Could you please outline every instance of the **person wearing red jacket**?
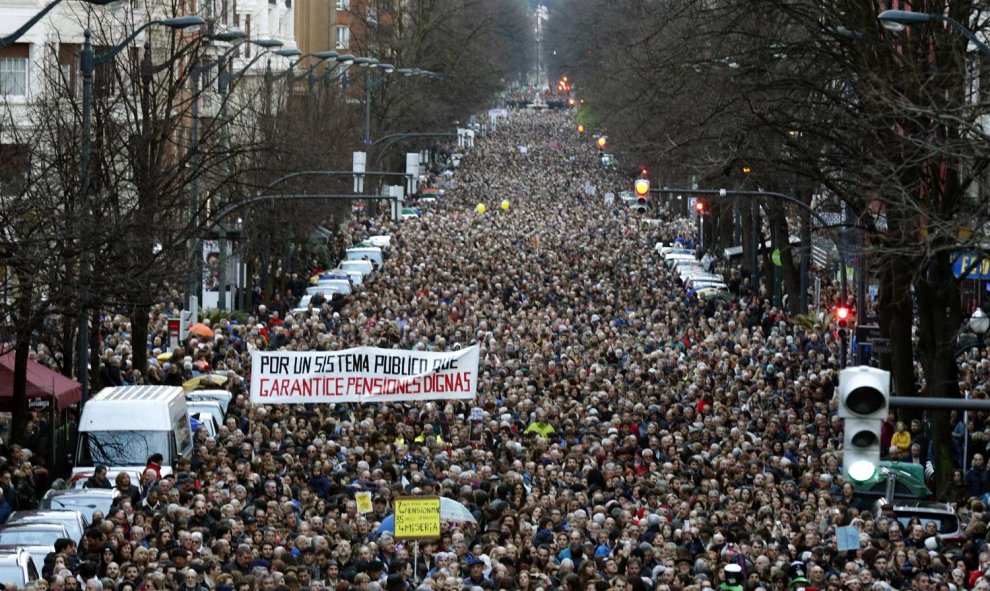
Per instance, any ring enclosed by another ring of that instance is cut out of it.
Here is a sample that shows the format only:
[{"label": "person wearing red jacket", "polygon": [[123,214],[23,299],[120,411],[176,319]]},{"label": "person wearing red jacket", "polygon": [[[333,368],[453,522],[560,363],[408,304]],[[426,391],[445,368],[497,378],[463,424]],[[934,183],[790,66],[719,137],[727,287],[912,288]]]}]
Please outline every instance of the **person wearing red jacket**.
[{"label": "person wearing red jacket", "polygon": [[156,453],[148,458],[147,464],[144,471],[150,470],[154,471],[158,480],[162,480],[161,468],[161,464],[163,461],[163,455],[159,453]]}]

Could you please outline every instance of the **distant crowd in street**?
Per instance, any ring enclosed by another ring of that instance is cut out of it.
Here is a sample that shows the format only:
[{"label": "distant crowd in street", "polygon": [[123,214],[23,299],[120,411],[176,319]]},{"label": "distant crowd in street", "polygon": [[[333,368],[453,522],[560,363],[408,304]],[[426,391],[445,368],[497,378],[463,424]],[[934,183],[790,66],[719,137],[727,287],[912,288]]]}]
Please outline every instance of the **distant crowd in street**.
[{"label": "distant crowd in street", "polygon": [[[342,247],[379,233],[393,236],[385,265],[351,296],[315,303],[302,313],[289,312],[311,273],[336,261],[318,261],[288,278],[281,293],[256,308],[246,322],[218,321],[213,339],[191,338],[168,359],[165,319],[178,309],[178,301],[163,301],[153,311],[148,375],[131,372],[128,318],[109,317],[101,334],[104,361],[121,383],[179,383],[202,373],[226,372],[234,401],[216,439],[197,432],[195,453],[167,479],[145,472],[137,494],[124,483],[114,511],[96,516],[81,545],[58,548],[34,589],[104,591],[428,591],[779,591],[814,588],[824,591],[990,591],[990,550],[986,547],[990,477],[983,463],[986,439],[973,443],[973,470],[955,474],[947,499],[957,508],[967,540],[945,545],[933,526],[860,507],[841,475],[842,422],[835,414],[840,351],[831,331],[795,324],[750,277],[719,257],[712,265],[725,274],[733,295],[728,301],[700,301],[665,267],[653,246],[657,241],[695,241],[693,221],[668,213],[652,226],[617,201],[606,205],[603,194],[625,189],[630,181],[603,167],[591,138],[579,135],[569,112],[512,110],[494,132],[480,138],[445,182],[444,194],[415,220],[353,219],[343,232]],[[362,345],[430,351],[448,351],[478,344],[481,376],[477,400],[365,405],[263,406],[250,404],[247,393],[252,350],[336,350]],[[445,523],[441,539],[412,544],[379,529],[398,495],[443,495],[466,505],[478,523]],[[905,461],[926,464],[930,441],[922,422],[888,425],[883,446]],[[31,503],[38,495],[11,482],[34,479],[28,450],[11,449],[0,478],[5,503]],[[990,360],[972,350],[964,354],[961,377],[965,390],[985,392]],[[838,550],[837,527],[856,526],[859,550]],[[371,491],[373,510],[359,513],[354,494]],[[982,433],[985,425],[971,413],[969,433]],[[477,406],[484,415],[472,433],[471,410]],[[823,309],[836,291],[826,281]]]}]

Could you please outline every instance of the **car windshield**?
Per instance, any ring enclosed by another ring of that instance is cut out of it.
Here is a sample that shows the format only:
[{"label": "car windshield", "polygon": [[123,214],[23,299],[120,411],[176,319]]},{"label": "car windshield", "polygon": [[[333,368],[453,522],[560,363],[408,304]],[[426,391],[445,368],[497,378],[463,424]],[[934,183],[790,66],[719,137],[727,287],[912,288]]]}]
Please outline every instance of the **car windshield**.
[{"label": "car windshield", "polygon": [[46,500],[41,503],[47,508],[62,510],[78,510],[85,516],[90,517],[95,510],[99,510],[105,514],[110,510],[113,501],[112,497],[106,496],[101,497],[80,495],[58,495]]},{"label": "car windshield", "polygon": [[6,584],[15,583],[17,587],[22,587],[25,583],[22,569],[19,566],[11,564],[12,565],[4,565],[0,566],[0,583]]},{"label": "car windshield", "polygon": [[914,513],[902,514],[898,511],[897,520],[905,530],[911,527],[910,523],[912,519],[917,518],[919,523],[924,527],[929,523],[935,523],[938,529],[939,534],[955,533],[958,529],[958,518],[953,514],[936,515],[928,513]]},{"label": "car windshield", "polygon": [[17,528],[0,532],[0,545],[23,546],[53,546],[56,540],[65,536],[58,530],[50,529],[40,530],[35,527],[19,527]]},{"label": "car windshield", "polygon": [[[13,524],[18,523],[50,523],[63,525],[69,533],[71,538],[81,539],[83,534],[82,527],[78,522],[74,513],[64,512],[59,511],[43,515],[14,515],[7,523]],[[61,515],[56,514],[61,513]]]},{"label": "car windshield", "polygon": [[170,433],[166,431],[87,431],[81,433],[77,466],[90,467],[99,464],[110,466],[122,466],[145,465],[148,457],[156,453],[162,453],[168,462],[170,446],[168,441]]}]

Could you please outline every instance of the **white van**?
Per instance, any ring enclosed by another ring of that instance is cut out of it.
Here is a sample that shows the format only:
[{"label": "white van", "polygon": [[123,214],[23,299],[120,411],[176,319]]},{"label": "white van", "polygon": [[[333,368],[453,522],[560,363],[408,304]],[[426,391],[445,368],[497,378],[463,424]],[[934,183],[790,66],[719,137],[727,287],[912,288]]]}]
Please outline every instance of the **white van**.
[{"label": "white van", "polygon": [[384,260],[381,248],[375,247],[355,247],[347,249],[345,258],[348,260],[369,260],[379,267],[383,266]]},{"label": "white van", "polygon": [[374,266],[370,261],[364,260],[343,260],[338,264],[338,268],[345,271],[360,271],[364,277],[371,275],[374,270]]},{"label": "white van", "polygon": [[123,386],[103,389],[84,405],[80,421],[74,473],[92,471],[96,465],[106,465],[111,473],[125,470],[143,472],[149,458],[159,452],[163,457],[161,471],[163,476],[170,474],[176,461],[191,454],[193,445],[189,414],[184,389],[177,386]]}]

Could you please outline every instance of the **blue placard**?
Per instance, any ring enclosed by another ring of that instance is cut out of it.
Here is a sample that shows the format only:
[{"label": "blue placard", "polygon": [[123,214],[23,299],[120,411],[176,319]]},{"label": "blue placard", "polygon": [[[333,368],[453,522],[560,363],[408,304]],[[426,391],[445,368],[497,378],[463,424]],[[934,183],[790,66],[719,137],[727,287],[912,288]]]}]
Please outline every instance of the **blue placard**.
[{"label": "blue placard", "polygon": [[836,534],[838,551],[841,552],[860,549],[859,529],[854,526],[844,526],[840,527],[836,527]]}]

